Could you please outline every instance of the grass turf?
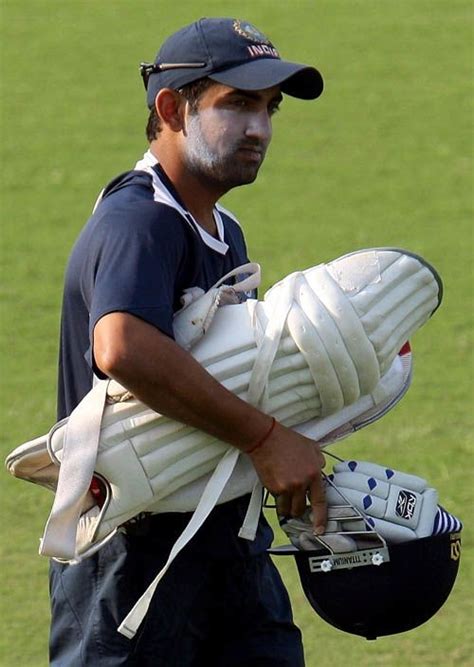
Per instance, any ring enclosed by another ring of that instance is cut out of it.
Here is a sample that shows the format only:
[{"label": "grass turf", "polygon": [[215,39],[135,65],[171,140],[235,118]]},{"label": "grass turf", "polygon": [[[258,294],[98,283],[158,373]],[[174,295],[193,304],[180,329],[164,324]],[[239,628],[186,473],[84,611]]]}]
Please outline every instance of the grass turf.
[{"label": "grass turf", "polygon": [[[129,168],[145,148],[143,131],[146,115],[137,64],[153,57],[162,38],[199,16],[236,15],[252,21],[268,34],[288,58],[317,64],[325,77],[326,91],[315,104],[286,99],[275,121],[275,138],[258,180],[252,187],[231,192],[223,202],[241,218],[246,230],[251,256],[263,265],[264,289],[283,275],[358,248],[379,245],[404,247],[423,255],[437,267],[445,283],[445,305],[414,339],[416,368],[414,384],[404,401],[385,420],[334,448],[339,455],[370,459],[425,476],[439,491],[444,505],[467,521],[472,504],[472,240],[471,7],[467,1],[352,0],[225,2],[210,1],[177,3],[116,0],[5,0],[1,1],[2,187],[1,449],[4,455],[22,441],[46,431],[54,420],[58,319],[63,271],[68,252],[102,185],[116,174]],[[337,665],[443,667],[472,664],[472,635],[466,630],[472,618],[472,532],[464,526],[461,571],[452,596],[431,623],[402,636],[369,642],[337,632],[314,615],[301,593],[292,562],[279,563],[292,597],[296,619],[303,630],[308,667]],[[0,480],[3,512],[0,665],[47,665],[47,563],[34,553],[51,501],[47,492],[3,476]]]}]

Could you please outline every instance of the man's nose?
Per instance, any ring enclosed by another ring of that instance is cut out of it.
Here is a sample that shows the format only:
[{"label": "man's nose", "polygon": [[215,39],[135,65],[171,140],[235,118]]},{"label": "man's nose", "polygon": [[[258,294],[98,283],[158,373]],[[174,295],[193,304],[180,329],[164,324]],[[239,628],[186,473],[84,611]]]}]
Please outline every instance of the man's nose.
[{"label": "man's nose", "polygon": [[259,112],[252,114],[246,129],[246,137],[257,139],[263,143],[267,143],[270,141],[272,134],[272,126],[270,117],[267,110],[263,110]]}]

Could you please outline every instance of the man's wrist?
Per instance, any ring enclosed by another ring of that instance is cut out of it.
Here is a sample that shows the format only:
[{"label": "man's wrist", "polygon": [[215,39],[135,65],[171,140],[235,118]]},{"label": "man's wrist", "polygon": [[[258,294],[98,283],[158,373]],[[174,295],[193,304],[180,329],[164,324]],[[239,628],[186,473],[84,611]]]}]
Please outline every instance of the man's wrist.
[{"label": "man's wrist", "polygon": [[261,437],[255,442],[248,447],[245,451],[246,454],[250,454],[262,446],[268,439],[272,433],[276,424],[276,420],[273,416],[271,419],[271,423],[269,427]]}]

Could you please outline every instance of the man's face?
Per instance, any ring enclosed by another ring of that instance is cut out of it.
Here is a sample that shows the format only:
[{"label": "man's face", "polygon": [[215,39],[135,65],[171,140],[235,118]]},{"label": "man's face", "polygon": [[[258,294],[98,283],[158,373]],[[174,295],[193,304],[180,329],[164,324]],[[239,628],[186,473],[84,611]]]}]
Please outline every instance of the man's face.
[{"label": "man's face", "polygon": [[219,84],[215,84],[205,91],[199,99],[197,111],[187,108],[184,149],[184,162],[189,171],[203,181],[216,186],[225,191],[237,186],[253,182],[264,159],[272,134],[271,117],[277,110],[282,97],[278,86],[260,91],[242,91]]}]

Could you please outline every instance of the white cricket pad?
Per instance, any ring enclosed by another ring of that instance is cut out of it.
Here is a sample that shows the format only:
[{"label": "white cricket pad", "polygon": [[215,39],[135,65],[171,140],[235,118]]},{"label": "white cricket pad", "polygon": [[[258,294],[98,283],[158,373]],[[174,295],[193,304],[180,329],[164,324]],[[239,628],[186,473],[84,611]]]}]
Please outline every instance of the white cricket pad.
[{"label": "white cricket pad", "polygon": [[[405,342],[430,316],[441,301],[440,281],[435,271],[420,258],[400,250],[378,249],[355,252],[330,263],[290,275],[270,289],[261,303],[252,299],[240,304],[218,306],[238,299],[238,292],[254,288],[260,270],[254,265],[237,268],[229,276],[248,271],[251,277],[229,287],[217,284],[206,294],[190,290],[185,307],[176,314],[174,325],[178,341],[224,386],[285,424],[303,430],[308,427],[313,436],[331,441],[348,433],[383,414],[402,396],[408,385],[411,367],[398,354]],[[46,441],[43,437],[16,449],[7,459],[7,468],[21,477],[23,467],[29,467],[25,478],[37,481],[31,470],[30,450],[40,471],[37,482],[47,479],[50,488],[57,478],[57,492],[41,547],[41,554],[72,560],[88,554],[116,528],[143,511],[195,511],[198,518],[179,542],[182,549],[216,504],[253,491],[252,504],[240,535],[253,538],[259,515],[259,485],[250,460],[235,449],[199,431],[152,412],[116,383],[99,382],[67,419],[53,427],[47,439],[48,453],[39,451]],[[90,508],[84,505],[93,473],[104,482],[108,496],[97,517],[87,513],[87,526],[78,530],[82,514]],[[78,535],[87,538],[85,543],[78,543]]]}]

